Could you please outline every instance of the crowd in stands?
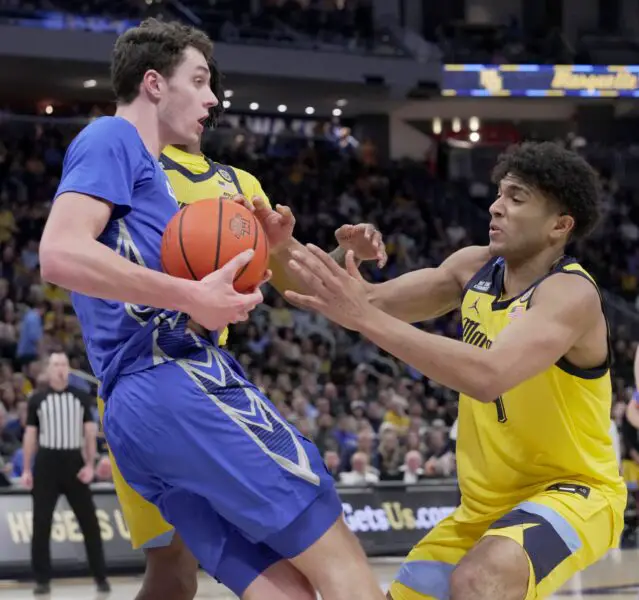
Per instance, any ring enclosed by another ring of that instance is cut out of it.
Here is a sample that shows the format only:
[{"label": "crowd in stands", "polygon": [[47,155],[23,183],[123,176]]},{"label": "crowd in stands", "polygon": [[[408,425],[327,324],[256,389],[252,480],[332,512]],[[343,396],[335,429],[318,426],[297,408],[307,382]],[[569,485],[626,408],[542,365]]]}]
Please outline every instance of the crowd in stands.
[{"label": "crowd in stands", "polygon": [[[265,390],[279,411],[304,434],[316,442],[336,479],[346,484],[382,481],[412,481],[455,474],[454,446],[450,435],[457,416],[457,395],[388,356],[352,332],[335,327],[319,316],[293,309],[271,290],[248,324],[232,327],[229,345],[254,381]],[[420,267],[437,266],[448,254],[465,245],[485,240],[484,223],[475,217],[478,209],[456,188],[441,180],[427,165],[409,161],[380,167],[370,144],[365,143],[347,152],[337,144],[305,148],[293,156],[274,157],[259,153],[232,152],[214,156],[215,160],[245,169],[257,176],[272,200],[292,206],[297,219],[296,238],[333,249],[335,229],[345,222],[374,222],[384,234],[390,261],[382,270],[372,263],[362,268],[370,281],[380,281]],[[9,120],[0,125],[0,455],[10,476],[20,473],[19,449],[24,428],[27,398],[32,390],[47,383],[42,357],[55,348],[63,348],[69,355],[73,369],[90,373],[77,320],[73,315],[67,292],[41,281],[38,265],[38,241],[55,191],[66,145],[78,129],[28,124]],[[636,241],[639,234],[635,192],[621,188],[610,175],[606,181],[607,216],[599,234],[580,249],[587,267],[592,269],[604,284],[634,302],[637,295],[639,256]],[[615,403],[612,416],[620,423],[632,384],[632,362],[636,343],[622,326],[613,332]],[[455,313],[420,326],[434,333],[459,338],[460,316]],[[100,478],[109,479],[108,463],[100,461]],[[82,378],[74,382],[86,386]]]},{"label": "crowd in stands", "polygon": [[0,20],[23,25],[53,27],[53,12],[66,14],[65,28],[97,30],[108,28],[105,18],[113,19],[112,30],[120,31],[117,21],[135,22],[149,16],[170,20],[178,19],[203,28],[216,40],[233,43],[285,46],[318,50],[397,55],[405,54],[405,50],[386,27],[375,25],[372,0],[191,0],[181,3],[163,2],[159,0],[31,0],[26,3],[18,0],[0,0]]}]

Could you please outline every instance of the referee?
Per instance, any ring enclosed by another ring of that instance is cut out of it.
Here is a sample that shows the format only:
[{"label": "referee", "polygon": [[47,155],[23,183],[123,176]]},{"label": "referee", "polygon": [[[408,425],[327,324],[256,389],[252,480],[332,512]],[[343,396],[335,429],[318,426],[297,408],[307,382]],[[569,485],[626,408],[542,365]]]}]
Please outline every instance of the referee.
[{"label": "referee", "polygon": [[[32,566],[36,582],[35,594],[50,594],[51,565],[50,550],[50,539],[53,516],[59,496],[64,494],[77,519],[84,538],[89,564],[99,592],[109,592],[110,588],[107,578],[101,536],[92,494],[88,485],[94,478],[97,428],[91,413],[92,398],[84,392],[69,385],[69,359],[63,352],[56,352],[50,355],[48,366],[48,386],[45,390],[34,393],[29,400],[27,425],[23,443],[24,450],[22,483],[28,489],[33,489],[33,521]],[[37,444],[40,448],[36,455],[33,475],[30,469]]]}]

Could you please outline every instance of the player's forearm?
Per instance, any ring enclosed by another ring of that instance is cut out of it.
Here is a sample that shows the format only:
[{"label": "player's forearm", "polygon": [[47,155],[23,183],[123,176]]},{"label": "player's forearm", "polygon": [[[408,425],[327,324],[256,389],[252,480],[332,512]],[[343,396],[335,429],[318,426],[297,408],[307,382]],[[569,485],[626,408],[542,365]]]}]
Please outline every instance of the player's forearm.
[{"label": "player's forearm", "polygon": [[37,435],[37,430],[34,428],[27,428],[24,435],[23,444],[23,472],[30,473],[32,469],[31,468],[32,462],[36,451]]},{"label": "player's forearm", "polygon": [[369,302],[386,313],[407,323],[414,323],[436,318],[448,313],[459,306],[461,298],[461,291],[454,281],[446,280],[434,269],[430,268],[411,272],[385,282],[377,284],[367,284]]},{"label": "player's forearm", "polygon": [[49,244],[40,250],[41,272],[43,279],[67,289],[91,296],[111,300],[184,312],[188,312],[188,301],[191,290],[192,282],[176,278],[135,264],[119,255],[99,242],[89,237],[81,241],[61,241],[53,245]]},{"label": "player's forearm", "polygon": [[95,460],[97,452],[97,426],[93,423],[87,423],[84,427],[84,455],[85,465],[93,467],[95,464]]},{"label": "player's forearm", "polygon": [[[296,272],[290,268],[289,263],[291,256],[291,252],[295,250],[303,252],[306,252],[306,248],[299,242],[295,239],[291,237],[291,241],[284,247],[276,251],[271,253],[271,259],[269,266],[273,274],[270,282],[281,295],[287,290],[303,293],[308,291],[303,282]],[[329,254],[341,267],[345,267],[345,258],[346,254],[339,246]]]},{"label": "player's forearm", "polygon": [[495,390],[499,375],[488,351],[444,337],[424,332],[377,309],[373,309],[359,329],[362,334],[378,346],[419,371],[430,379],[482,402],[493,402],[499,395]]}]

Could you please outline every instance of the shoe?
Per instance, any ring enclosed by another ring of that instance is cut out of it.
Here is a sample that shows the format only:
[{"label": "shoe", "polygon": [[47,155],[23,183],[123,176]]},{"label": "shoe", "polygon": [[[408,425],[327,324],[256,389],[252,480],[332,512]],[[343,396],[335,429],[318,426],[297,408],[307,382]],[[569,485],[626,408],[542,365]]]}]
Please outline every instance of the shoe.
[{"label": "shoe", "polygon": [[96,582],[97,591],[101,593],[110,593],[111,591],[111,587],[108,581],[106,580],[102,580],[104,581],[100,581]]},{"label": "shoe", "polygon": [[49,583],[37,583],[33,591],[34,595],[46,595],[50,594],[51,590],[50,585]]}]

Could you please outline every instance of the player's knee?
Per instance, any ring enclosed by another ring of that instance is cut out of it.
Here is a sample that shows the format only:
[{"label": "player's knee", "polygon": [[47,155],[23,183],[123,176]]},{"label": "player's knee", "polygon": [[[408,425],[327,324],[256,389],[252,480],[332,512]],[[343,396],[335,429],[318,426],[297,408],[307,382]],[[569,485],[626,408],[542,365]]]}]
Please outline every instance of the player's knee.
[{"label": "player's knee", "polygon": [[483,598],[487,596],[481,595],[487,589],[487,583],[493,574],[484,571],[482,565],[478,563],[467,563],[459,566],[452,572],[450,580],[450,596],[451,600],[458,600],[470,598]]},{"label": "player's knee", "polygon": [[499,537],[489,537],[484,539],[460,562],[451,575],[450,584],[450,600],[467,600],[471,598],[475,600],[487,600],[499,597],[505,600],[521,600],[525,598],[528,585],[529,567],[525,552],[516,542],[507,538]]},{"label": "player's knee", "polygon": [[153,569],[147,569],[143,586],[143,590],[145,594],[143,598],[155,599],[161,597],[171,598],[171,600],[193,600],[197,592],[197,571],[182,571],[174,567],[169,567],[160,573]]},{"label": "player's knee", "polygon": [[316,600],[317,596],[315,589],[306,577],[301,573],[287,560],[283,560],[270,567],[256,579],[242,595],[242,600],[262,600],[266,598],[273,600]]},{"label": "player's knee", "polygon": [[193,600],[197,592],[197,581],[198,563],[188,549],[176,535],[171,545],[167,547],[154,549],[147,552],[147,566],[144,585],[148,589],[160,594],[153,597],[166,597],[175,600]]}]

